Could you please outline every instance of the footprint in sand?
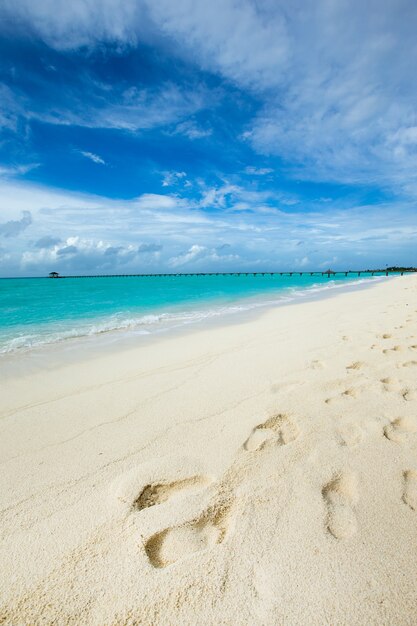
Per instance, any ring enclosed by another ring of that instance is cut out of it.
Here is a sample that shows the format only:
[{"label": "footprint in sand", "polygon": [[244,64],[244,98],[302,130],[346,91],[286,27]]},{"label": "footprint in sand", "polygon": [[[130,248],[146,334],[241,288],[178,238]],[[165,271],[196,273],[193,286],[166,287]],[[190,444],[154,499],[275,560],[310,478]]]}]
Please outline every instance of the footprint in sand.
[{"label": "footprint in sand", "polygon": [[254,428],[252,432],[244,444],[244,449],[248,451],[255,451],[261,449],[268,442],[273,442],[279,445],[285,445],[295,440],[299,434],[299,428],[286,414],[277,414]]},{"label": "footprint in sand", "polygon": [[399,443],[403,443],[407,438],[408,434],[417,432],[417,424],[414,418],[406,417],[399,417],[393,421],[384,428],[384,433],[385,437],[394,442]]},{"label": "footprint in sand", "polygon": [[165,502],[174,497],[186,492],[198,491],[202,488],[210,484],[213,480],[208,477],[199,475],[180,480],[169,482],[162,481],[149,484],[143,487],[139,495],[133,503],[133,507],[139,511]]},{"label": "footprint in sand", "polygon": [[380,381],[384,386],[385,390],[390,392],[397,391],[401,389],[402,385],[401,381],[397,378],[393,377],[387,377],[380,380]]},{"label": "footprint in sand", "polygon": [[164,461],[146,463],[136,467],[120,475],[111,487],[110,494],[122,508],[125,514],[136,512],[162,504],[171,500],[179,500],[184,497],[202,491],[214,482],[215,478],[202,472],[196,472],[196,465],[194,459],[169,457]]},{"label": "footprint in sand", "polygon": [[403,501],[412,509],[417,512],[417,471],[413,470],[408,470],[403,473],[404,481]]},{"label": "footprint in sand", "polygon": [[359,390],[352,388],[348,388],[339,395],[334,397],[328,398],[324,401],[327,404],[332,404],[341,400],[348,398],[354,399],[358,397],[359,396],[361,392]]},{"label": "footprint in sand", "polygon": [[350,472],[345,472],[336,476],[322,488],[322,495],[327,507],[327,528],[332,535],[338,539],[348,538],[354,535],[357,530],[357,520],[354,510],[354,506],[358,500],[357,475]]},{"label": "footprint in sand", "polygon": [[392,338],[392,335],[388,333],[385,333],[381,335],[381,338],[384,339],[388,339]]},{"label": "footprint in sand", "polygon": [[356,424],[348,424],[339,429],[339,434],[341,438],[343,444],[349,447],[352,447],[358,444],[363,438],[363,430]]},{"label": "footprint in sand", "polygon": [[230,528],[230,504],[208,508],[201,516],[186,523],[165,529],[152,535],[145,543],[145,552],[151,564],[156,568],[163,568],[185,558],[213,547],[223,542]]},{"label": "footprint in sand", "polygon": [[407,401],[416,401],[417,399],[417,392],[413,390],[407,389],[402,393],[403,398]]},{"label": "footprint in sand", "polygon": [[401,346],[397,345],[393,347],[385,349],[382,351],[384,355],[389,355],[393,352],[399,352],[404,350],[405,349]]},{"label": "footprint in sand", "polygon": [[364,367],[364,363],[360,361],[356,361],[346,367],[346,369],[351,370],[358,370]]},{"label": "footprint in sand", "polygon": [[409,361],[402,363],[402,367],[410,367],[417,366],[417,361],[413,360]]}]

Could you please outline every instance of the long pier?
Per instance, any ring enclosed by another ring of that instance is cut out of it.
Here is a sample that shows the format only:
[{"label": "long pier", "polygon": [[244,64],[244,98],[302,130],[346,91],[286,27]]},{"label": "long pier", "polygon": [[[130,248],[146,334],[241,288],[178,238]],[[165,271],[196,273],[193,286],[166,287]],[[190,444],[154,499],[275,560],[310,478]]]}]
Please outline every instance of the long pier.
[{"label": "long pier", "polygon": [[303,276],[325,276],[329,278],[340,275],[348,276],[350,275],[359,276],[375,276],[402,275],[405,273],[412,273],[417,270],[359,270],[337,271],[328,270],[326,271],[316,271],[310,272],[300,271],[280,272],[270,271],[248,272],[205,272],[183,273],[151,273],[147,274],[143,273],[129,274],[108,274],[86,275],[60,275],[56,272],[52,272],[49,277],[52,278],[72,278],[105,278],[138,277],[144,278],[149,277],[192,277],[215,276],[235,276],[239,277],[244,276],[278,276],[282,277]]}]

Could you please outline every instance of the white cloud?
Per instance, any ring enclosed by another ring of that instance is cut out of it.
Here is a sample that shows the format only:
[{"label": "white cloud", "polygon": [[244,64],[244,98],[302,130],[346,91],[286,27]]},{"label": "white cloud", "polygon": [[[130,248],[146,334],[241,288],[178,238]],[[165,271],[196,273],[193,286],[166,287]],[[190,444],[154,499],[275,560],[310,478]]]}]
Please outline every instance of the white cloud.
[{"label": "white cloud", "polygon": [[227,183],[219,187],[212,187],[204,190],[200,201],[199,205],[204,208],[225,208],[227,204],[228,200],[231,196],[239,191],[239,186]]},{"label": "white cloud", "polygon": [[249,175],[262,176],[272,173],[274,170],[271,168],[262,168],[251,166],[247,166],[245,169],[245,173]]},{"label": "white cloud", "polygon": [[185,252],[175,257],[173,257],[169,260],[169,264],[174,267],[184,265],[202,256],[206,256],[207,252],[207,247],[195,244],[194,244]]},{"label": "white cloud", "polygon": [[212,135],[212,128],[204,128],[200,127],[197,123],[191,120],[187,120],[182,122],[177,125],[173,134],[180,134],[185,136],[192,140],[206,138]]},{"label": "white cloud", "polygon": [[[68,84],[63,87],[64,93],[52,105],[42,100],[41,107],[35,99],[30,100],[16,90],[12,92],[7,86],[0,84],[0,127],[17,133],[22,137],[26,132],[25,125],[33,119],[44,123],[68,126],[72,125],[90,128],[108,128],[134,132],[178,123],[197,112],[215,105],[219,96],[212,90],[207,89],[203,83],[196,83],[180,86],[168,80],[153,87],[134,87],[124,88],[119,84],[109,84],[96,81],[89,75],[80,75],[80,83],[75,87]],[[1,5],[0,7],[0,33],[1,31]]]},{"label": "white cloud", "polygon": [[29,210],[22,211],[22,215],[21,219],[17,220],[10,220],[4,223],[0,223],[0,234],[6,238],[12,238],[17,236],[29,227],[32,223],[32,216]]},{"label": "white cloud", "polygon": [[[116,44],[121,48],[142,42],[155,45],[221,77],[256,96],[259,105],[254,119],[249,122],[242,138],[260,153],[279,156],[293,176],[308,179],[381,184],[400,187],[417,196],[417,164],[415,103],[417,96],[417,77],[413,62],[417,55],[417,6],[413,0],[404,0],[399,8],[397,0],[334,2],[326,1],[289,3],[282,0],[213,0],[206,2],[191,0],[124,0],[103,0],[97,12],[97,0],[75,0],[71,3],[53,0],[2,0],[3,26],[20,19],[49,44],[60,49],[100,46],[104,41]],[[188,118],[196,112],[212,105],[217,96],[203,88],[182,90],[168,82],[157,90],[129,89],[119,94],[109,93],[110,103],[97,85],[97,106],[85,110],[71,101],[67,109],[29,110],[27,115],[53,123],[136,130],[176,123],[176,129],[192,139],[207,137],[211,129],[202,128]],[[0,122],[9,127],[16,126],[17,110],[25,112],[25,103],[16,103],[14,96],[5,88]]]},{"label": "white cloud", "polygon": [[280,81],[281,73],[289,53],[289,43],[287,31],[287,20],[284,12],[269,2],[255,2],[248,0],[214,0],[203,3],[192,0],[180,0],[174,3],[170,0],[161,0],[156,3],[149,0],[146,4],[150,15],[157,28],[176,42],[182,52],[194,60],[198,60],[204,68],[220,72],[226,77],[245,87],[269,87]]},{"label": "white cloud", "polygon": [[2,11],[5,18],[11,17],[24,23],[28,22],[38,35],[50,45],[58,49],[66,49],[98,45],[101,41],[105,41],[129,45],[136,43],[141,23],[145,18],[143,3],[132,0],[125,0],[122,4],[116,0],[100,0],[100,9],[98,9],[96,0],[75,0],[68,2],[61,0],[37,0],[36,4],[29,0],[21,0],[17,3],[12,0],[2,0]]},{"label": "white cloud", "polygon": [[80,151],[80,152],[83,156],[97,164],[106,165],[106,163],[103,158],[102,158],[98,155],[91,152],[85,151]]},{"label": "white cloud", "polygon": [[168,171],[170,172],[165,172],[163,177],[162,186],[164,187],[176,185],[176,184],[187,176],[186,172],[180,171],[181,172],[175,171]]},{"label": "white cloud", "polygon": [[176,256],[169,259],[168,264],[174,268],[184,266],[192,263],[193,265],[198,267],[198,263],[202,261],[206,263],[216,263],[221,262],[224,264],[228,264],[232,261],[237,261],[240,256],[233,254],[223,255],[218,253],[231,246],[228,245],[224,246],[219,246],[214,248],[210,248],[197,244],[193,244],[189,249]]},{"label": "white cloud", "polygon": [[[3,216],[3,234],[18,231],[19,237],[2,237],[2,275],[46,275],[53,270],[65,274],[81,273],[154,272],[177,268],[202,271],[258,267],[267,270],[294,269],[296,263],[314,269],[337,256],[339,269],[413,263],[417,233],[417,216],[414,203],[395,203],[378,206],[357,206],[346,203],[323,208],[320,201],[306,213],[281,210],[279,196],[264,198],[261,194],[236,186],[219,191],[223,211],[211,211],[186,197],[157,194],[145,194],[135,199],[126,201],[50,190],[31,184],[0,181],[0,212]],[[22,213],[29,205],[34,219],[28,229],[28,215]],[[245,212],[231,210],[240,203],[246,207]],[[201,189],[201,201],[207,200],[206,189]]]},{"label": "white cloud", "polygon": [[178,52],[186,54],[197,60],[208,69],[218,70],[235,80],[250,85],[277,82],[277,66],[286,59],[288,52],[288,37],[286,31],[286,18],[283,12],[274,9],[272,19],[270,8],[263,1],[256,5],[249,0],[212,0],[208,4],[191,0],[162,0],[155,2],[148,0],[125,0],[122,5],[118,0],[101,0],[99,12],[96,0],[74,0],[70,2],[51,0],[21,0],[17,3],[12,0],[3,0],[2,9],[5,24],[11,19],[28,24],[48,44],[58,49],[78,48],[84,46],[96,46],[103,42],[117,43],[122,46],[136,45],[140,41],[148,42],[163,37],[171,38],[175,43]]},{"label": "white cloud", "polygon": [[164,210],[174,209],[179,207],[180,203],[178,197],[170,195],[157,194],[145,193],[140,196],[131,202],[139,209]]},{"label": "white cloud", "polygon": [[112,128],[134,132],[141,129],[149,129],[174,123],[208,106],[213,103],[213,97],[203,85],[196,85],[192,88],[182,88],[171,82],[167,82],[155,88],[142,88],[131,87],[120,93],[114,88],[107,85],[96,84],[92,86],[88,83],[85,87],[89,94],[88,106],[80,106],[78,95],[69,94],[67,107],[42,108],[40,111],[32,110],[25,114],[29,118],[37,119],[43,122],[60,125],[76,125],[91,128]]},{"label": "white cloud", "polygon": [[28,164],[12,165],[4,166],[0,165],[0,177],[6,178],[7,177],[14,177],[25,174],[41,165],[38,163],[32,163]]}]

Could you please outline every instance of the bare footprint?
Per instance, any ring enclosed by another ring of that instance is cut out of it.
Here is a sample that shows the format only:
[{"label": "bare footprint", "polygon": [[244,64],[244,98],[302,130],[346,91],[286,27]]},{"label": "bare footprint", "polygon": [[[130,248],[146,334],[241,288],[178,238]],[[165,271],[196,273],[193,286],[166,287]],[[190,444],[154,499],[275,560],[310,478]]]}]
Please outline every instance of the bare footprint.
[{"label": "bare footprint", "polygon": [[294,422],[290,420],[288,416],[284,414],[277,414],[254,428],[252,432],[244,444],[244,449],[248,451],[255,451],[261,449],[268,442],[274,442],[280,445],[288,444],[297,438],[299,434],[299,428]]},{"label": "bare footprint", "polygon": [[409,361],[402,363],[402,367],[410,367],[417,366],[417,361],[413,360]]},{"label": "bare footprint", "polygon": [[409,401],[416,401],[417,399],[417,391],[407,389],[402,393],[404,400]]},{"label": "bare footprint", "polygon": [[364,363],[360,361],[355,361],[357,362],[354,362],[348,366],[347,365],[346,369],[351,370],[357,370],[361,369],[364,365]]},{"label": "bare footprint", "polygon": [[402,385],[401,381],[397,378],[393,377],[387,377],[380,380],[380,381],[384,386],[385,390],[390,391],[396,391],[400,390]]},{"label": "bare footprint", "polygon": [[399,417],[393,421],[384,428],[384,433],[385,437],[392,441],[399,443],[404,442],[409,434],[412,433],[417,432],[417,425],[415,420],[409,417]]},{"label": "bare footprint", "polygon": [[360,393],[357,389],[351,388],[349,388],[344,391],[343,391],[341,395],[344,396],[354,398],[359,397],[357,396],[361,394]]},{"label": "bare footprint", "polygon": [[383,352],[384,355],[388,355],[392,353],[393,352],[399,352],[404,350],[405,349],[401,346],[397,345],[391,348],[384,349]]},{"label": "bare footprint", "polygon": [[344,390],[340,395],[329,398],[328,397],[325,401],[326,404],[332,404],[341,400],[341,399],[348,398],[352,398],[352,399],[356,398],[360,395],[360,391],[356,389],[352,388],[347,388],[349,389]]},{"label": "bare footprint", "polygon": [[408,470],[403,473],[404,479],[404,483],[403,500],[409,507],[415,511],[417,511],[417,471],[413,470]]},{"label": "bare footprint", "polygon": [[385,333],[381,335],[381,338],[384,339],[388,339],[392,338],[392,335],[388,333]]},{"label": "bare footprint", "polygon": [[363,432],[361,428],[356,424],[348,424],[339,429],[339,434],[343,444],[349,447],[352,447],[358,444],[362,440],[363,436]]},{"label": "bare footprint", "polygon": [[344,472],[336,476],[327,484],[322,488],[322,494],[327,507],[327,528],[332,535],[338,539],[348,538],[354,535],[357,530],[357,519],[353,507],[357,503],[358,499],[357,478],[356,474],[349,472]]},{"label": "bare footprint", "polygon": [[151,536],[145,544],[145,550],[151,564],[156,568],[163,568],[185,558],[213,547],[224,540],[229,529],[230,511],[230,505],[210,508],[198,518],[189,522],[163,530]]},{"label": "bare footprint", "polygon": [[212,482],[211,478],[204,476],[195,476],[172,482],[157,482],[146,485],[142,490],[140,494],[134,502],[133,507],[138,510],[142,510],[162,503],[183,492],[197,491]]}]

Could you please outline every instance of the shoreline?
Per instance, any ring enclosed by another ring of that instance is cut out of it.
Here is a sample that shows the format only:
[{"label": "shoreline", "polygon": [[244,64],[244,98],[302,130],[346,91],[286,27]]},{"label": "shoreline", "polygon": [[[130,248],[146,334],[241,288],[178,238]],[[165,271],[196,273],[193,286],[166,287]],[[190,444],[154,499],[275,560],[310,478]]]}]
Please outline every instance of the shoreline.
[{"label": "shoreline", "polygon": [[[381,282],[392,280],[398,276],[380,276],[372,278],[362,279],[328,285],[313,285],[305,288],[293,289],[294,293],[278,292],[276,299],[271,299],[272,293],[268,292],[237,299],[222,306],[217,301],[207,315],[199,317],[168,326],[156,328],[148,332],[137,325],[131,328],[115,328],[90,334],[69,337],[0,353],[0,370],[4,370],[4,374],[8,375],[14,371],[24,373],[26,364],[30,372],[32,367],[31,363],[35,361],[36,365],[51,359],[56,363],[65,362],[66,358],[72,361],[88,358],[92,355],[100,355],[117,350],[122,350],[162,341],[166,338],[182,336],[209,328],[233,325],[256,319],[268,311],[287,306],[291,306],[323,299],[331,298],[340,294],[370,288]],[[183,314],[192,313],[203,313],[197,309],[181,309]]]},{"label": "shoreline", "polygon": [[417,518],[417,276],[387,281],[288,306],[272,307],[237,323],[215,324],[148,343],[92,353],[85,358],[35,363],[31,371],[9,376],[0,397],[1,518],[0,622],[11,626],[20,623],[103,625],[169,624],[286,624],[411,624],[417,620],[416,522]]}]

